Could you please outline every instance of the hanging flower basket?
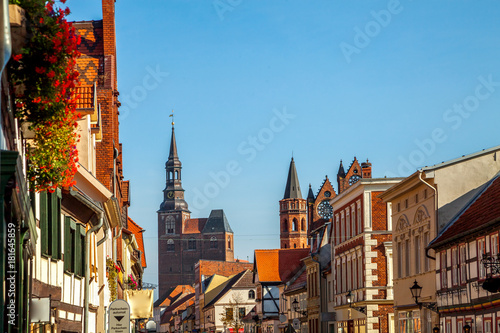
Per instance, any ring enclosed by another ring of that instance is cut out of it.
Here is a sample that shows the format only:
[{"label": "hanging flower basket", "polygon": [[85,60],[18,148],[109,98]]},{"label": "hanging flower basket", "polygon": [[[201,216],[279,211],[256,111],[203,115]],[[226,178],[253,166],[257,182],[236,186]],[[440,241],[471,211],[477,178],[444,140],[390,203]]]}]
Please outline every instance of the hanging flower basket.
[{"label": "hanging flower basket", "polygon": [[121,270],[119,266],[113,262],[113,260],[109,258],[107,258],[106,263],[106,273],[108,281],[108,285],[110,292],[110,302],[111,302],[117,299],[117,278],[118,274]]},{"label": "hanging flower basket", "polygon": [[77,171],[78,153],[76,147],[79,137],[75,130],[80,116],[76,111],[76,100],[75,89],[77,82],[76,60],[80,55],[77,49],[80,39],[71,23],[66,21],[66,16],[70,13],[69,9],[56,8],[54,0],[11,0],[11,2],[22,7],[25,11],[29,39],[20,54],[15,54],[10,64],[11,81],[16,87],[16,115],[23,122],[31,123],[29,128],[33,133],[33,139],[29,141],[27,153],[29,161],[28,177],[35,190],[40,191],[46,190],[53,191],[58,187],[73,186],[73,177]]}]

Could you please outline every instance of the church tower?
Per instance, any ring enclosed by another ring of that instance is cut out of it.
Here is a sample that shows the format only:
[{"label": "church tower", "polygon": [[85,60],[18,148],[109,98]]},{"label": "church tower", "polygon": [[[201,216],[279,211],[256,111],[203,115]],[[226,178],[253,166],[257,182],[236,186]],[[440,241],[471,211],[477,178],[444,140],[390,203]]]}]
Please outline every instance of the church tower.
[{"label": "church tower", "polygon": [[307,202],[302,196],[296,169],[293,157],[292,158],[290,164],[288,176],[283,199],[279,201],[280,207],[280,245],[282,249],[291,248],[304,248],[308,246],[307,237],[308,228],[307,217]]},{"label": "church tower", "polygon": [[178,158],[174,126],[172,121],[172,128],[169,157],[165,165],[166,173],[166,186],[163,192],[163,200],[158,211],[158,262],[159,288],[160,296],[167,290],[170,285],[183,284],[182,257],[180,254],[182,250],[182,234],[184,222],[190,218],[190,212],[188,209],[188,205],[184,199],[184,191],[181,180],[182,176],[181,170],[183,165]]}]

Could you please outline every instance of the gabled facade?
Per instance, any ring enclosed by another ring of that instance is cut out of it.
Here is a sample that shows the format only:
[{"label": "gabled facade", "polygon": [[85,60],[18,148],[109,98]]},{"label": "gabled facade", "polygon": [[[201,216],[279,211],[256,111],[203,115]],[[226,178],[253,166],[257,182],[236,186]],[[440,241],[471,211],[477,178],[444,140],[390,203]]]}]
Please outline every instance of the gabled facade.
[{"label": "gabled facade", "polygon": [[[453,160],[420,169],[384,193],[380,197],[392,206],[392,220],[394,221],[393,236],[395,315],[397,319],[396,332],[409,332],[413,326],[420,327],[423,333],[431,332],[440,320],[435,308],[436,302],[436,286],[435,277],[438,259],[432,249],[426,249],[429,244],[449,222],[477,192],[483,184],[496,175],[500,169],[500,162],[497,157],[500,147],[494,147]],[[416,281],[422,288],[420,301],[427,306],[420,307],[416,304],[409,291]]]},{"label": "gabled facade", "polygon": [[[374,179],[367,177],[361,177],[330,201],[333,208],[334,221],[331,229],[332,267],[332,273],[336,276],[330,281],[335,281],[334,285],[329,286],[335,289],[328,308],[334,308],[337,315],[336,330],[351,332],[391,332],[394,325],[392,281],[392,224],[390,206],[377,197],[390,187],[398,183],[400,178],[390,178]],[[355,175],[362,173],[361,169],[355,172],[357,165],[355,161],[342,181],[348,180],[350,174]]]},{"label": "gabled facade", "polygon": [[[445,332],[454,333],[463,332],[466,325],[470,326],[472,331],[479,332],[498,332],[500,321],[500,263],[498,259],[499,249],[500,213],[500,176],[498,175],[482,186],[479,191],[464,207],[443,229],[438,236],[428,246],[436,252],[436,270],[435,277],[437,288],[437,309],[440,313],[439,326],[444,328]],[[484,265],[485,262],[492,265]]]},{"label": "gabled facade", "polygon": [[241,324],[241,328],[243,328],[243,318],[255,307],[256,297],[256,287],[252,280],[252,272],[249,270],[245,270],[229,278],[215,289],[213,289],[214,293],[209,302],[207,302],[203,308],[201,317],[206,318],[204,330],[211,332],[218,332],[222,331],[226,328],[231,329],[222,319],[223,315],[227,318],[232,317]]},{"label": "gabled facade", "polygon": [[253,282],[257,285],[257,298],[256,313],[257,319],[261,327],[272,328],[275,332],[278,331],[279,321],[279,314],[284,309],[280,309],[280,290],[279,286],[290,279],[300,269],[302,264],[301,260],[309,255],[309,248],[304,248],[300,249],[285,249],[263,250],[255,250],[254,257]]},{"label": "gabled facade", "polygon": [[203,309],[214,296],[213,290],[226,281],[230,277],[244,271],[253,269],[253,264],[246,262],[239,261],[231,262],[211,260],[199,260],[195,267],[195,282],[194,286],[196,295],[195,300],[195,327],[199,329],[206,329],[213,324],[213,315],[209,321],[207,312],[203,313]]}]

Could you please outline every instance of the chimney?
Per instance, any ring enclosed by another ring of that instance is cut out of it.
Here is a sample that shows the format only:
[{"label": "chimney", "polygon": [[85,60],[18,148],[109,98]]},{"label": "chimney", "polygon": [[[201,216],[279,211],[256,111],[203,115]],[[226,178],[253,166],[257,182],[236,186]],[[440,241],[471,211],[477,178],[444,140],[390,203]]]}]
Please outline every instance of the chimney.
[{"label": "chimney", "polygon": [[369,163],[368,158],[367,161],[362,163],[361,165],[362,169],[362,178],[372,178],[372,165],[373,164]]}]

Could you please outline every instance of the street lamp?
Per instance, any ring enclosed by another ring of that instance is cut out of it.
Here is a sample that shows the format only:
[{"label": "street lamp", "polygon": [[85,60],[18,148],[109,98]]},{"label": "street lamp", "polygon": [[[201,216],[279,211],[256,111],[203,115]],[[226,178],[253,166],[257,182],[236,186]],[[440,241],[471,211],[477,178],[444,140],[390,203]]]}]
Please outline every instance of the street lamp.
[{"label": "street lamp", "polygon": [[415,304],[419,306],[420,310],[423,306],[431,311],[438,312],[437,308],[437,304],[434,302],[420,302],[419,299],[421,296],[422,288],[415,279],[413,286],[409,288],[411,292],[411,294],[415,301]]},{"label": "street lamp", "polygon": [[433,333],[439,333],[440,331],[440,329],[438,325],[436,325],[433,329]]},{"label": "street lamp", "polygon": [[299,305],[299,301],[298,303],[297,299],[296,297],[292,303],[292,307],[295,312],[302,314],[302,316],[307,316],[307,310],[300,310]]},{"label": "street lamp", "polygon": [[353,306],[353,301],[351,291],[349,291],[346,295],[346,300],[349,305],[350,308],[355,309],[355,310],[364,314],[366,314],[366,307],[362,306],[359,307]]},{"label": "street lamp", "polygon": [[410,289],[412,297],[415,299],[415,303],[420,306],[422,304],[417,300],[419,299],[421,295],[422,288],[419,284],[418,286],[418,282],[415,280],[413,285]]},{"label": "street lamp", "polygon": [[470,333],[471,329],[471,326],[467,323],[463,328],[464,333]]}]

